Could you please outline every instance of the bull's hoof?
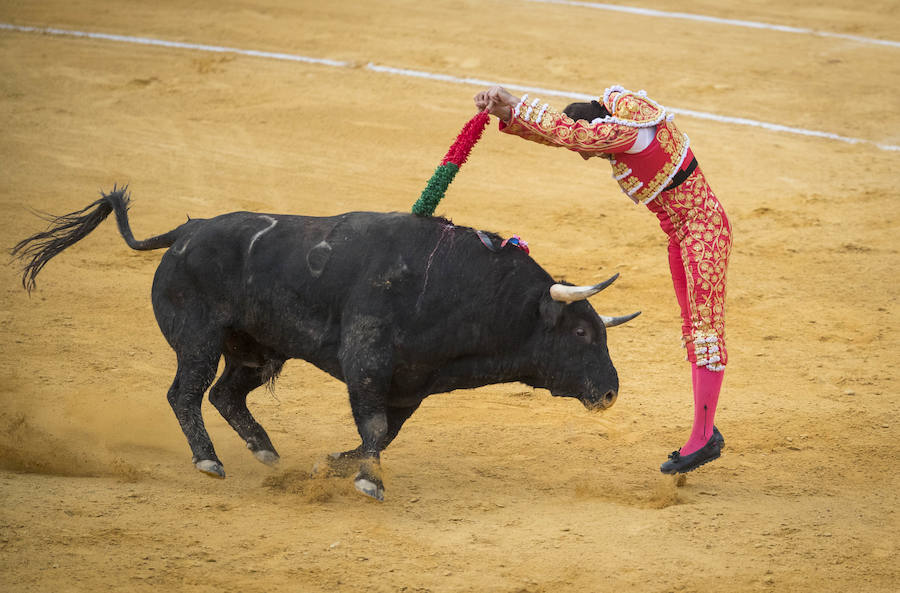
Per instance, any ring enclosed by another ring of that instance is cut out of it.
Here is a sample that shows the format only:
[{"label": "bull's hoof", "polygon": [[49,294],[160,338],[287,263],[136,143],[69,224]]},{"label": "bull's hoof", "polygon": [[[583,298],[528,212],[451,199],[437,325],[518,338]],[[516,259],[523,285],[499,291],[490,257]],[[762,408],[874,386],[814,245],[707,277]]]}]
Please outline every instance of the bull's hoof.
[{"label": "bull's hoof", "polygon": [[277,466],[280,460],[280,456],[276,453],[272,451],[266,450],[258,450],[253,452],[254,457],[259,461],[271,467]]},{"label": "bull's hoof", "polygon": [[354,481],[354,485],[357,490],[363,494],[372,498],[380,502],[384,500],[384,488],[380,481],[365,477],[360,474],[358,474]]},{"label": "bull's hoof", "polygon": [[218,479],[225,479],[225,471],[223,466],[219,462],[211,460],[203,460],[195,462],[195,468],[205,474]]}]

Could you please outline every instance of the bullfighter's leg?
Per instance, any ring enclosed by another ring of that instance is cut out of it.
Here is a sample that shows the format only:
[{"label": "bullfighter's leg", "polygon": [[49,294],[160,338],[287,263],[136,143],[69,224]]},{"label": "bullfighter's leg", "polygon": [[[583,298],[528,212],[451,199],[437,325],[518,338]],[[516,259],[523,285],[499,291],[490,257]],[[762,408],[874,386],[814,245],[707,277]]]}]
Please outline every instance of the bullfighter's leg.
[{"label": "bullfighter's leg", "polygon": [[280,459],[265,430],[251,414],[246,404],[246,398],[251,391],[264,384],[268,378],[264,367],[249,367],[226,355],[226,365],[222,375],[212,388],[209,395],[210,401],[231,426],[245,442],[257,460],[268,465],[275,465]]},{"label": "bullfighter's leg", "polygon": [[187,439],[193,455],[193,462],[198,470],[214,477],[225,478],[224,467],[216,454],[210,438],[205,428],[201,412],[201,406],[203,395],[214,379],[220,354],[217,350],[207,348],[205,352],[201,349],[187,354],[179,353],[176,377],[168,393],[167,398],[176,416]]}]

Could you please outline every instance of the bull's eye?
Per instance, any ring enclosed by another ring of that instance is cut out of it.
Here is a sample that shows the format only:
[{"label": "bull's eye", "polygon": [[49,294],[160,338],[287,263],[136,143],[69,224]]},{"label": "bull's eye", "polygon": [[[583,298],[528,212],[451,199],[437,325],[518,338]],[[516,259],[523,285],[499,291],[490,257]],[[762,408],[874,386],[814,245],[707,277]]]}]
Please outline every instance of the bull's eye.
[{"label": "bull's eye", "polygon": [[572,333],[574,334],[575,338],[584,343],[589,344],[593,343],[594,337],[594,333],[593,329],[589,326],[585,325],[579,325],[574,328]]}]

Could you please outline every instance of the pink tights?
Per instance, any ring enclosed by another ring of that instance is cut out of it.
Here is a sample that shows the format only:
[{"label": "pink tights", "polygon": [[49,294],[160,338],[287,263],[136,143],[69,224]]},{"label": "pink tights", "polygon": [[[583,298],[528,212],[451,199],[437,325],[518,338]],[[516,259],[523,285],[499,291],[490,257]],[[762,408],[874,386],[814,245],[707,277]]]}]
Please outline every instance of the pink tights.
[{"label": "pink tights", "polygon": [[694,414],[692,432],[687,442],[680,450],[681,455],[687,455],[694,452],[704,446],[712,435],[717,404],[723,379],[724,371],[711,371],[704,367],[693,365],[692,376],[694,407]]},{"label": "pink tights", "polygon": [[[700,367],[692,363],[692,379],[694,406],[694,414],[692,431],[688,440],[680,450],[680,455],[688,455],[703,447],[712,435],[717,404],[723,380],[724,371],[711,371],[704,367]],[[685,266],[682,259],[680,247],[676,241],[671,240],[668,249],[670,269],[677,298],[680,307],[683,322],[682,333],[686,340],[691,340],[691,310],[687,284]]]}]

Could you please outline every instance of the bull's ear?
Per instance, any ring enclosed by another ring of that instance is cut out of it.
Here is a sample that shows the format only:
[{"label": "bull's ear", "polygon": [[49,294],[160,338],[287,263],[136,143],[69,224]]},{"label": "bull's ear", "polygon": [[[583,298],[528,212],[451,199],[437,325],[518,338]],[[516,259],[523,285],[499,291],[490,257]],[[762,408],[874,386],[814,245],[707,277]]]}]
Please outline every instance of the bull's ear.
[{"label": "bull's ear", "polygon": [[541,296],[539,308],[540,316],[543,322],[548,329],[553,329],[558,325],[566,303],[553,300],[550,296],[548,292]]}]

